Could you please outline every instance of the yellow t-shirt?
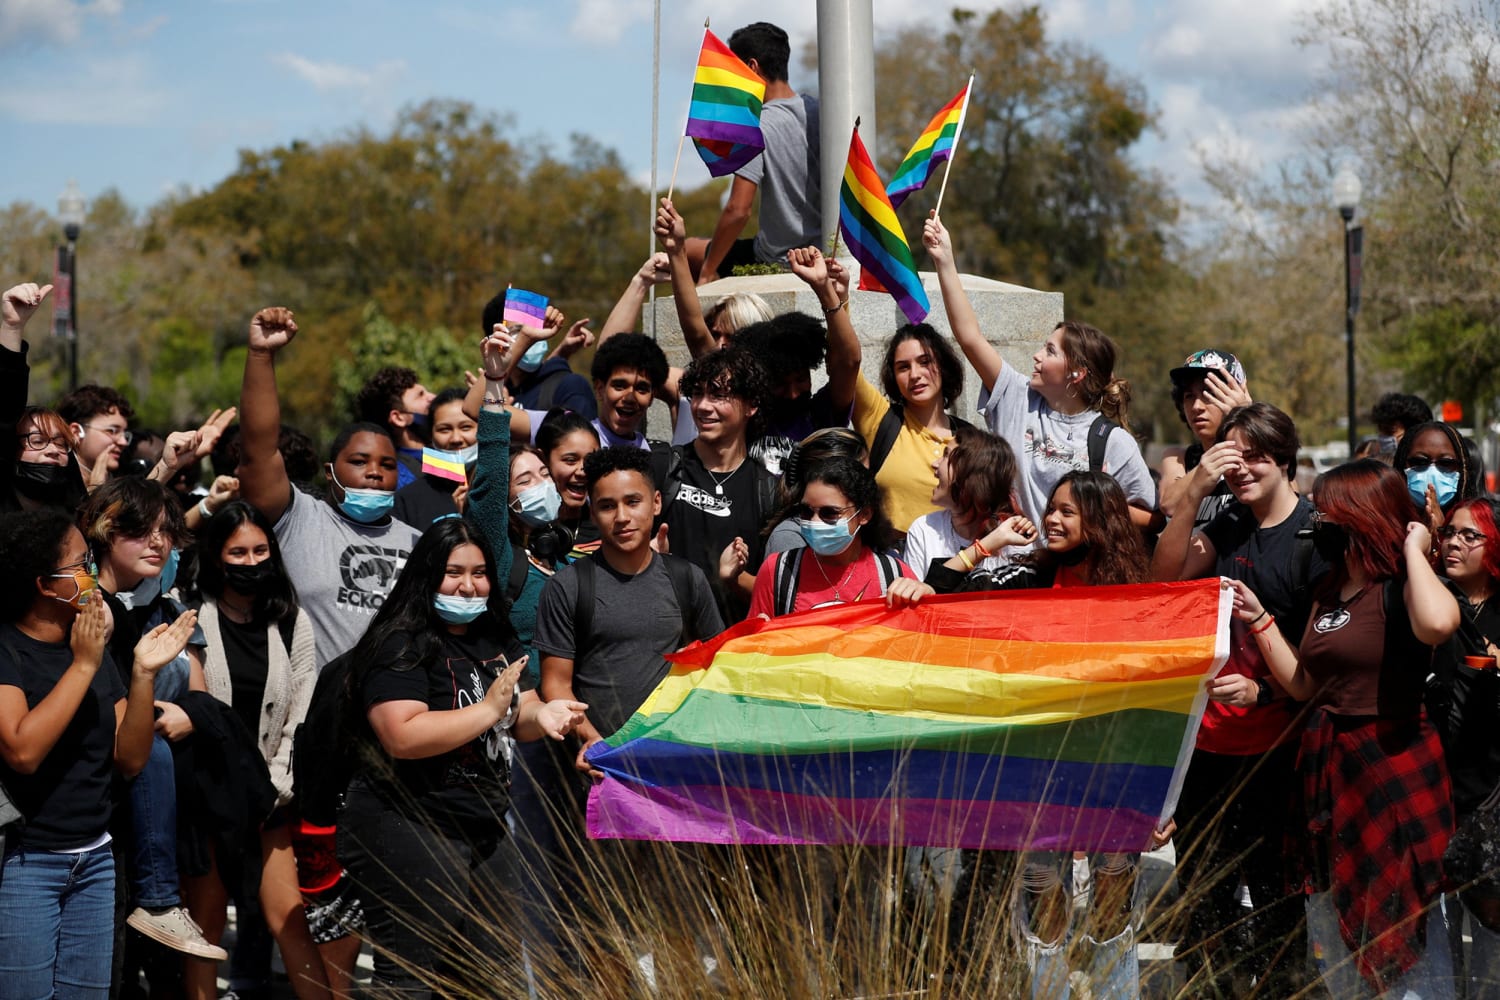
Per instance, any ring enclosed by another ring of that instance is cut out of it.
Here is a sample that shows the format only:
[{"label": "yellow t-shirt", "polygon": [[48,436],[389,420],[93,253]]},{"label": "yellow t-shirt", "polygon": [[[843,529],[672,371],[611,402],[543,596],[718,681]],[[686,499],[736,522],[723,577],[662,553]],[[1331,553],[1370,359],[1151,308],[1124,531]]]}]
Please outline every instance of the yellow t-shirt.
[{"label": "yellow t-shirt", "polygon": [[[939,436],[905,415],[902,428],[889,454],[876,475],[876,479],[886,492],[886,510],[896,529],[904,534],[915,519],[938,509],[930,497],[938,481],[931,467],[952,438]],[[853,426],[869,446],[873,446],[880,423],[891,407],[889,400],[861,374],[857,382],[852,419]]]}]

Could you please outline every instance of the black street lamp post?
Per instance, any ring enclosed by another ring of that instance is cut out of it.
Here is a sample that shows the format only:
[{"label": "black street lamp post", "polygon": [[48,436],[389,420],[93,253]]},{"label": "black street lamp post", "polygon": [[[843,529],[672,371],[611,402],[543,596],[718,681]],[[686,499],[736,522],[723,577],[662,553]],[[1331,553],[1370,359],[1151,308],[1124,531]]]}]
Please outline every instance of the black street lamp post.
[{"label": "black street lamp post", "polygon": [[57,272],[65,283],[65,295],[58,296],[54,310],[54,333],[64,336],[67,342],[69,381],[70,390],[77,388],[79,383],[78,363],[76,245],[85,217],[86,202],[75,180],[70,179],[58,202],[59,217],[63,224],[67,245],[59,248]]}]

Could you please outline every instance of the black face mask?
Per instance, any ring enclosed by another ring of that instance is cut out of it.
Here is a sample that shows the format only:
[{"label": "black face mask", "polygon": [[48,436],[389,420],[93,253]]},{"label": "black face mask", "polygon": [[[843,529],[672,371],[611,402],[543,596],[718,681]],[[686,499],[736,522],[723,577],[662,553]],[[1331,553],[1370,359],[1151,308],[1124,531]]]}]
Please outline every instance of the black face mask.
[{"label": "black face mask", "polygon": [[66,465],[17,461],[14,465],[13,483],[17,492],[31,500],[43,503],[49,503],[63,500],[68,489],[70,468]]},{"label": "black face mask", "polygon": [[254,565],[225,564],[223,568],[226,585],[241,594],[248,596],[258,596],[267,590],[278,578],[272,560],[268,558]]},{"label": "black face mask", "polygon": [[1333,563],[1337,562],[1341,563],[1348,546],[1348,536],[1343,527],[1336,524],[1324,523],[1312,526],[1311,535],[1313,548],[1326,562]]}]

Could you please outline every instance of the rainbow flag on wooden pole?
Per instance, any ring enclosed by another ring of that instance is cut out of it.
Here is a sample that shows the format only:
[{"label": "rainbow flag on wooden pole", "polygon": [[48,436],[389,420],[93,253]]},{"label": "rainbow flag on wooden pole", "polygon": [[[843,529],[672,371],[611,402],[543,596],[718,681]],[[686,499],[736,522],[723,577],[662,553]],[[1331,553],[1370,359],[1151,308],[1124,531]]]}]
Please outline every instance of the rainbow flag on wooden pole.
[{"label": "rainbow flag on wooden pole", "polygon": [[605,777],[590,793],[587,825],[591,837],[749,844],[861,843],[994,849],[1145,850],[1156,825],[1173,812],[1206,700],[1204,684],[1227,660],[1231,596],[1216,579],[1182,583],[960,595],[930,599],[916,608],[889,613],[880,602],[863,602],[735,626],[708,644],[695,645],[673,656],[672,672],[624,726],[587,755]]},{"label": "rainbow flag on wooden pole", "polygon": [[[709,30],[705,21],[704,37],[695,73],[691,101],[684,136],[691,139],[712,176],[718,177],[733,173],[747,164],[764,150],[764,141],[760,126],[760,117],[765,90],[765,82]],[[680,140],[668,196],[675,188],[675,179],[682,146]]]},{"label": "rainbow flag on wooden pole", "polygon": [[885,188],[893,207],[899,207],[909,194],[921,189],[927,184],[939,163],[947,161],[951,170],[951,159],[961,133],[973,84],[973,73],[961,91],[937,113],[920,135]]},{"label": "rainbow flag on wooden pole", "polygon": [[918,274],[909,245],[889,199],[859,135],[859,123],[856,119],[841,187],[839,227],[853,256],[861,265],[859,288],[890,293],[911,323],[921,322],[930,310],[929,301]]}]

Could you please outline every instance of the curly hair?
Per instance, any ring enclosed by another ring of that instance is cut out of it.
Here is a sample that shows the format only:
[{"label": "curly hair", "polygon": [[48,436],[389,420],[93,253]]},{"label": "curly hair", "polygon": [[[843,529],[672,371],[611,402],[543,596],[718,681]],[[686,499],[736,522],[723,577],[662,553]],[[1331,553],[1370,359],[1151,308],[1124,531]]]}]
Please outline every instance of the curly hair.
[{"label": "curly hair", "polygon": [[1083,371],[1084,377],[1079,383],[1080,394],[1089,408],[1094,409],[1129,431],[1127,414],[1131,393],[1128,381],[1114,377],[1114,372],[1118,351],[1112,339],[1093,326],[1076,320],[1064,320],[1053,329],[1062,331],[1062,347],[1069,364]]},{"label": "curly hair", "polygon": [[756,354],[737,343],[706,354],[692,361],[679,378],[679,392],[682,397],[690,400],[702,394],[727,396],[740,399],[746,407],[756,410],[747,421],[746,436],[749,441],[759,437],[765,424],[765,406],[770,393],[770,378]]},{"label": "curly hair", "polygon": [[963,393],[965,368],[954,348],[929,323],[905,324],[888,340],[881,370],[882,389],[890,402],[896,406],[905,405],[895,378],[895,356],[900,346],[908,341],[915,340],[921,343],[938,367],[944,407],[950,407]]},{"label": "curly hair", "polygon": [[355,417],[357,421],[373,423],[389,431],[389,411],[402,409],[402,396],[421,381],[415,370],[403,367],[385,367],[367,379],[358,392],[355,401]]},{"label": "curly hair", "polygon": [[[1103,472],[1090,470],[1073,470],[1063,476],[1050,494],[1047,511],[1052,512],[1058,492],[1065,486],[1069,487],[1078,510],[1087,553],[1088,577],[1092,585],[1112,585],[1141,583],[1149,580],[1150,560],[1140,530],[1131,523],[1128,502],[1123,490],[1113,476]],[[1050,550],[1043,548],[1021,557],[1021,561],[1038,568],[1055,567],[1061,561]]]},{"label": "curly hair", "polygon": [[592,380],[601,383],[607,382],[615,371],[624,369],[643,373],[651,383],[654,391],[659,392],[669,376],[669,366],[666,356],[658,344],[644,333],[620,333],[604,341],[596,351],[590,369]]},{"label": "curly hair", "polygon": [[584,473],[590,495],[600,479],[617,472],[636,472],[642,475],[653,489],[657,488],[656,475],[652,466],[652,453],[646,450],[628,446],[602,448],[591,453],[584,459]]},{"label": "curly hair", "polygon": [[68,533],[74,526],[72,518],[62,511],[50,508],[43,508],[33,512],[13,512],[0,514],[0,558],[7,570],[0,576],[0,622],[13,623],[21,619],[40,596],[36,587],[37,580],[55,573],[67,543]]},{"label": "curly hair", "polygon": [[159,521],[172,546],[179,546],[189,539],[180,504],[175,496],[164,484],[141,477],[113,478],[93,492],[78,513],[78,524],[88,542],[98,551],[106,550],[121,538],[142,538],[148,536]]},{"label": "curly hair", "polygon": [[754,323],[736,332],[733,346],[751,352],[764,366],[774,386],[790,375],[803,375],[823,365],[827,349],[827,332],[823,323],[805,313],[789,312],[763,322]]},{"label": "curly hair", "polygon": [[1372,420],[1378,428],[1394,428],[1398,426],[1409,430],[1421,424],[1432,422],[1433,416],[1431,408],[1419,397],[1409,394],[1390,392],[1379,398],[1372,409]]},{"label": "curly hair", "polygon": [[116,410],[127,423],[136,416],[128,400],[118,391],[110,387],[90,383],[78,387],[61,398],[55,408],[67,423],[84,424],[96,416],[108,414],[112,410]]}]

